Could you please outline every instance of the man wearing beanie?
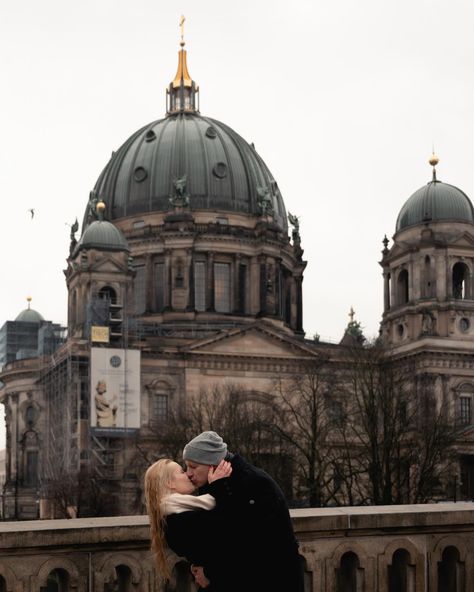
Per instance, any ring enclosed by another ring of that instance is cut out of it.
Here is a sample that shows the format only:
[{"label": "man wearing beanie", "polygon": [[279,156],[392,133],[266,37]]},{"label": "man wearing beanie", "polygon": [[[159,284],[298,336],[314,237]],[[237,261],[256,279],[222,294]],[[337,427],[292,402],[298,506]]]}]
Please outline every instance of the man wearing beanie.
[{"label": "man wearing beanie", "polygon": [[[188,477],[199,490],[199,494],[208,493],[215,498],[222,542],[215,558],[205,574],[198,568],[192,568],[198,583],[204,588],[202,576],[211,582],[212,590],[230,592],[304,592],[302,561],[298,552],[298,547],[284,494],[276,482],[264,471],[250,464],[238,454],[231,454],[222,438],[215,431],[205,431],[194,438],[183,449],[183,459],[186,464]],[[208,483],[209,468],[217,466],[223,458],[231,462],[232,470],[230,477]]]}]

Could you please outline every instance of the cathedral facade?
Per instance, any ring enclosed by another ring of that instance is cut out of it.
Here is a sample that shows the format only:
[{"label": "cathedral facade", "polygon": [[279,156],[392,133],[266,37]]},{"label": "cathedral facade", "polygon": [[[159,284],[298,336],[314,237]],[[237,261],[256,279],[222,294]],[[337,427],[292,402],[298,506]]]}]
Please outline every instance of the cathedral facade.
[{"label": "cathedral facade", "polygon": [[[233,383],[252,396],[272,398],[276,375],[297,375],[303,363],[325,359],[339,369],[353,326],[351,322],[341,345],[335,346],[304,338],[302,285],[305,268],[298,219],[287,212],[277,183],[255,148],[227,125],[199,114],[198,88],[188,72],[186,51],[182,42],[176,76],[168,87],[165,117],[140,128],[110,157],[87,201],[79,238],[73,226],[65,276],[68,289],[67,339],[50,355],[33,355],[7,363],[2,370],[0,396],[6,410],[7,432],[6,480],[3,495],[3,517],[11,520],[54,516],[44,485],[50,481],[67,482],[67,476],[92,467],[104,480],[112,484],[117,513],[135,513],[142,467],[137,459],[137,446],[153,450],[156,426],[173,409],[183,408],[200,389]],[[472,401],[474,394],[474,212],[469,198],[460,190],[437,180],[433,159],[433,180],[412,195],[401,209],[391,247],[386,239],[381,261],[386,289],[380,335],[394,359],[414,359],[417,379],[430,386],[440,404],[445,404],[453,421],[461,426],[457,446],[466,495],[474,495],[474,433],[472,423]]]}]

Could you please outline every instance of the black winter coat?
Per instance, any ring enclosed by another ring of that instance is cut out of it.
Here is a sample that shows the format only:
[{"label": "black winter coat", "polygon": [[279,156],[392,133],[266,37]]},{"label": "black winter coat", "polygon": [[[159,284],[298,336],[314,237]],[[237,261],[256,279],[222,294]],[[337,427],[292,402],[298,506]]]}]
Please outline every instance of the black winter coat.
[{"label": "black winter coat", "polygon": [[[222,546],[221,561],[211,563],[208,576],[211,582],[219,583],[226,581],[226,592],[304,592],[304,586],[302,562],[298,553],[298,547],[285,497],[277,483],[264,471],[248,463],[239,455],[234,455],[229,459],[233,469],[230,478],[220,479],[205,487],[200,493],[208,492],[215,497],[217,505],[216,515],[223,522],[219,525]],[[228,559],[224,560],[224,554]]]},{"label": "black winter coat", "polygon": [[240,455],[234,455],[230,460],[233,470],[229,478],[218,480],[202,489],[199,493],[209,493],[216,498],[216,510],[195,510],[167,516],[166,540],[172,550],[192,563],[203,566],[205,574],[212,583],[206,592],[274,592],[304,592],[303,570],[286,500],[280,488],[268,474],[246,462]]}]

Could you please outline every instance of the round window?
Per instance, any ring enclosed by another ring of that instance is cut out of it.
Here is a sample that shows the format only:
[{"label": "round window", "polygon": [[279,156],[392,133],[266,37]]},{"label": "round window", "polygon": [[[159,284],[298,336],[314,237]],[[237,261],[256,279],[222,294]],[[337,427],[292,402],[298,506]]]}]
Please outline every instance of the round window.
[{"label": "round window", "polygon": [[468,318],[464,317],[462,317],[459,321],[459,327],[462,332],[468,332],[470,327],[470,321]]},{"label": "round window", "polygon": [[213,168],[213,173],[216,177],[220,178],[224,178],[227,174],[227,168],[226,164],[222,162],[217,162]]},{"label": "round window", "polygon": [[137,167],[134,172],[134,177],[135,181],[140,182],[144,181],[147,177],[147,172],[145,168],[141,167]]}]

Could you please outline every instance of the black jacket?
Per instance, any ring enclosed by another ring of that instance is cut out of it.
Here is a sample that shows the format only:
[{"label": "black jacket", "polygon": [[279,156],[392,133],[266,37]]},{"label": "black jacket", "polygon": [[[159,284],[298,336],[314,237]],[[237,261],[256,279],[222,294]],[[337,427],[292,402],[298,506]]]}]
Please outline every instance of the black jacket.
[{"label": "black jacket", "polygon": [[251,465],[238,455],[230,457],[233,470],[229,478],[218,480],[202,489],[199,493],[209,493],[216,498],[216,509],[210,511],[198,510],[169,515],[167,519],[166,538],[171,549],[191,563],[202,565],[205,573],[211,582],[212,592],[304,592],[303,571],[285,497],[276,482],[265,472]]}]

